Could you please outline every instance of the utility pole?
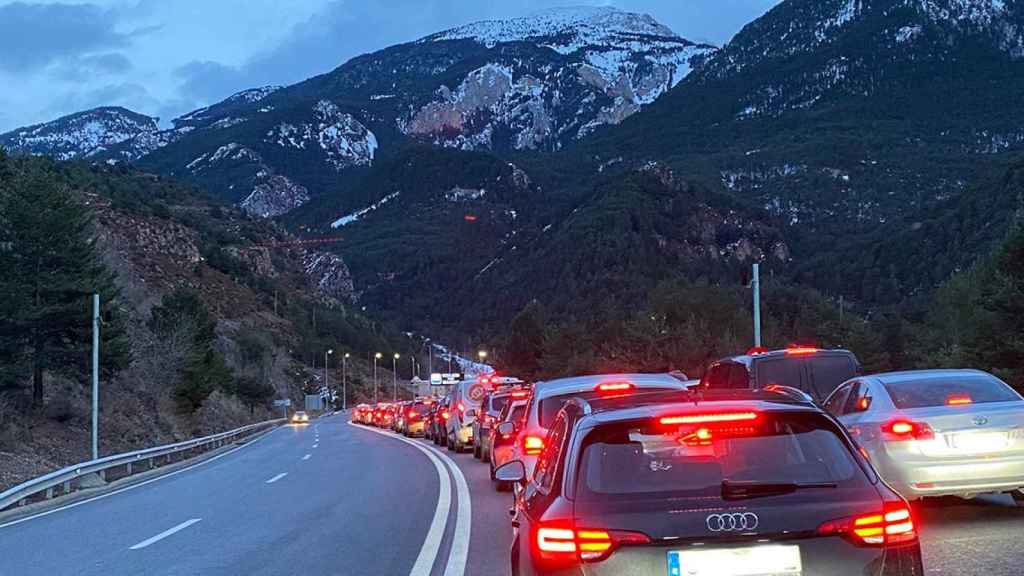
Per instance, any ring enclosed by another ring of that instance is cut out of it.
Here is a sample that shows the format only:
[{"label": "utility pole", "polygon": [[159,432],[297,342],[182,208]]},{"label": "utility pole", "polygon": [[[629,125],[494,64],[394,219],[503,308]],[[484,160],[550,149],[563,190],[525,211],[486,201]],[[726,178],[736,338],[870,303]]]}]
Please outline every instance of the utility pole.
[{"label": "utility pole", "polygon": [[428,340],[428,375],[433,374],[432,367],[432,350],[433,346],[431,341]]},{"label": "utility pole", "polygon": [[377,366],[378,366],[378,361],[382,358],[382,354],[378,351],[374,356],[374,402],[375,404],[379,403],[378,393],[379,385]]},{"label": "utility pole", "polygon": [[330,396],[330,389],[328,379],[328,359],[329,355],[333,354],[333,349],[329,349],[325,352],[324,369],[324,393],[328,395],[328,399]]},{"label": "utility pole", "polygon": [[400,357],[399,353],[395,353],[393,357],[393,401],[397,403],[397,362]]},{"label": "utility pole", "polygon": [[350,353],[345,353],[343,357],[343,411],[347,410],[347,361],[350,356]]},{"label": "utility pole", "polygon": [[762,343],[761,338],[761,322],[760,299],[760,290],[759,267],[759,263],[753,263],[753,270],[752,282],[753,302],[754,332],[754,347],[761,347]]},{"label": "utility pole", "polygon": [[93,294],[93,332],[92,367],[92,411],[91,434],[91,444],[92,460],[99,459],[98,450],[99,388],[99,356],[100,334],[100,303],[99,294]]}]

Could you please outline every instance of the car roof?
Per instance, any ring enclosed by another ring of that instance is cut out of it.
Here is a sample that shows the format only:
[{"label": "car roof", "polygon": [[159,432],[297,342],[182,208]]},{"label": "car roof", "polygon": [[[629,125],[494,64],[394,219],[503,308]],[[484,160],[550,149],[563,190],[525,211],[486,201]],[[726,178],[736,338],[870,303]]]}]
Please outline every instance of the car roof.
[{"label": "car roof", "polygon": [[592,390],[601,383],[608,382],[630,382],[638,388],[667,387],[681,390],[686,388],[687,382],[669,373],[661,373],[657,374],[609,374],[571,377],[539,382],[534,385],[533,395],[539,399],[567,394]]},{"label": "car roof", "polygon": [[753,354],[744,354],[726,357],[719,359],[717,363],[728,362],[739,363],[743,364],[749,368],[754,360],[785,357],[806,358],[818,356],[843,355],[855,356],[852,352],[846,349],[836,348],[838,349],[816,349],[816,352],[799,355],[793,355],[791,350],[784,349],[774,350]]},{"label": "car roof", "polygon": [[865,378],[872,378],[880,380],[883,383],[895,383],[930,379],[947,378],[961,376],[992,376],[991,374],[977,369],[927,369],[923,370],[918,370],[898,371],[883,373],[866,375]]},{"label": "car roof", "polygon": [[767,400],[741,400],[731,399],[700,401],[664,402],[596,411],[581,418],[579,426],[589,424],[598,425],[625,421],[660,417],[670,414],[675,415],[698,414],[708,412],[746,411],[763,412],[793,411],[811,413],[822,413],[821,409],[811,404],[787,401],[780,397],[779,401]]}]

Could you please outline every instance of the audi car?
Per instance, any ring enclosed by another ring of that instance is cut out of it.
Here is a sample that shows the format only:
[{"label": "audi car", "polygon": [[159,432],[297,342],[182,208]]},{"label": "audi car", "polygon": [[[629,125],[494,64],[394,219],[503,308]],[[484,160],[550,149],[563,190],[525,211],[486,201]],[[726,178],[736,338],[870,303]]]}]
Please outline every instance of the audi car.
[{"label": "audi car", "polygon": [[571,377],[536,383],[533,388],[524,423],[513,449],[513,458],[525,463],[528,477],[532,477],[534,467],[537,459],[544,447],[546,434],[559,410],[571,398],[593,399],[603,397],[615,397],[660,391],[683,391],[689,387],[686,376],[680,373],[663,374],[626,374]]},{"label": "audi car", "polygon": [[1024,500],[1024,398],[996,376],[977,370],[921,370],[872,375],[858,378],[843,384],[825,403],[825,408],[842,422],[865,450],[876,468],[889,484],[908,499],[949,495],[969,497],[984,493],[1007,492],[1020,502]]},{"label": "audi car", "polygon": [[812,403],[798,401],[789,395],[750,391],[722,396],[694,394],[689,401],[661,400],[627,404],[617,401],[571,399],[552,419],[534,475],[529,479],[522,461],[511,461],[495,471],[498,479],[523,486],[515,505],[510,560],[512,575],[752,576],[920,576],[924,573],[916,523],[908,502],[883,482],[839,423]]}]

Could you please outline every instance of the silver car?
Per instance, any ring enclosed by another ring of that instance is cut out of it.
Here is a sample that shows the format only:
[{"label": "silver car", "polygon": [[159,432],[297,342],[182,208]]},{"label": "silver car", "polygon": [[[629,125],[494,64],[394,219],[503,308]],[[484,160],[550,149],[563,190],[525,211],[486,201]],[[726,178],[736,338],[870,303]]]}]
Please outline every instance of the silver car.
[{"label": "silver car", "polygon": [[863,376],[845,382],[825,401],[825,408],[845,425],[887,483],[907,499],[950,495],[969,497],[982,493],[1010,492],[1019,502],[1024,499],[1024,398],[995,376],[979,370],[921,370]]}]

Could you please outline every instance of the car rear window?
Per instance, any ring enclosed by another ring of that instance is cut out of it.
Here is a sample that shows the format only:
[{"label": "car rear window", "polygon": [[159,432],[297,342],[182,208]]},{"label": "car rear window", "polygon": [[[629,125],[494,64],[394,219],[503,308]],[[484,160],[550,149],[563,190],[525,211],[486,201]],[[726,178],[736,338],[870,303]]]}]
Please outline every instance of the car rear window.
[{"label": "car rear window", "polygon": [[422,415],[428,413],[430,410],[430,405],[423,403],[419,403],[411,406],[410,408],[416,412]]},{"label": "car rear window", "polygon": [[595,428],[584,440],[577,482],[579,498],[595,500],[611,498],[636,499],[692,496],[709,497],[721,496],[722,480],[770,483],[836,483],[839,490],[865,487],[869,481],[834,425],[820,413],[772,412],[762,414],[754,432],[732,437],[717,437],[707,441],[683,440],[696,432],[693,425],[666,427],[655,421],[620,423]]},{"label": "car rear window", "polygon": [[524,404],[513,408],[508,420],[510,422],[516,423],[520,423],[523,419],[525,415],[526,405]]},{"label": "car rear window", "polygon": [[1023,398],[1004,383],[992,376],[979,374],[954,377],[926,378],[883,383],[895,406],[900,409],[908,409],[941,406],[957,402],[974,404],[983,403],[1019,401]]},{"label": "car rear window", "polygon": [[[601,394],[593,390],[588,390],[579,392],[550,397],[540,400],[539,407],[539,423],[541,427],[549,428],[557,415],[566,402],[573,398],[580,398],[589,401],[601,397]],[[675,391],[675,389],[667,388],[644,387],[636,390],[645,394],[659,392],[668,392]]]}]

